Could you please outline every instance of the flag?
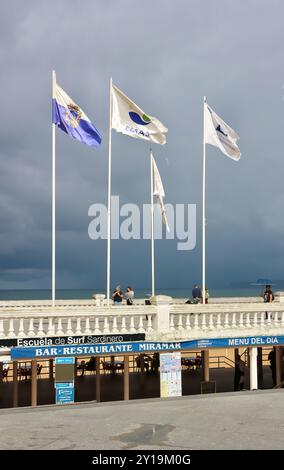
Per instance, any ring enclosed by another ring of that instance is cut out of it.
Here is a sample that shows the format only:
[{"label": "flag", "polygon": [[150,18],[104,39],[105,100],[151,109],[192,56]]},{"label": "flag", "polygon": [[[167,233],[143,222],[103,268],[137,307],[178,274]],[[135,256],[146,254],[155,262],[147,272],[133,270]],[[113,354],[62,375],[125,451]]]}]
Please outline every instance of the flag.
[{"label": "flag", "polygon": [[219,148],[223,153],[232,159],[237,161],[240,159],[241,153],[238,147],[237,142],[239,138],[236,132],[217,115],[209,106],[206,101],[204,103],[204,142],[215,146]]},{"label": "flag", "polygon": [[161,177],[152,152],[151,153],[151,157],[153,169],[153,195],[157,196],[157,200],[159,204],[161,209],[162,217],[163,221],[166,226],[168,232],[170,231],[166,215],[165,207],[164,206],[163,199],[165,196],[164,188],[162,182]]},{"label": "flag", "polygon": [[62,130],[75,139],[92,147],[98,147],[101,143],[102,138],[99,132],[84,112],[65,92],[58,84],[56,84],[55,95],[52,101],[52,122],[58,126]]},{"label": "flag", "polygon": [[167,128],[156,118],[145,114],[138,106],[119,90],[116,86],[112,85],[112,128],[119,132],[135,138],[138,138],[160,144],[166,144],[166,138],[165,133],[167,132]]}]

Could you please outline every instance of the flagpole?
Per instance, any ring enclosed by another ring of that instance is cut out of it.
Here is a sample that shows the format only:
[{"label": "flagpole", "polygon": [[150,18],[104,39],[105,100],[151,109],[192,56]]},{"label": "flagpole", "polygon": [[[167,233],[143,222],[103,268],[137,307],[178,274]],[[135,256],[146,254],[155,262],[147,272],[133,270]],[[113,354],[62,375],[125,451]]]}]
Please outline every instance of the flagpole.
[{"label": "flagpole", "polygon": [[[206,181],[206,149],[205,138],[204,105],[203,107],[203,169],[202,192],[202,303],[205,304],[205,297],[206,275],[206,220],[205,209],[206,187],[205,189]],[[204,95],[204,104],[206,103],[206,98]]]},{"label": "flagpole", "polygon": [[153,182],[153,163],[152,154],[152,150],[150,147],[150,175],[151,195],[150,199],[151,207],[151,272],[152,292],[152,296],[156,295],[155,294],[155,262],[154,241],[154,198],[153,191],[154,193]]},{"label": "flagpole", "polygon": [[[56,153],[55,136],[56,136],[55,132],[56,126],[55,128],[55,123],[52,122],[52,264],[52,297],[52,307],[56,306],[55,305],[56,289],[56,206],[55,202],[56,198],[56,180],[55,176],[56,164]],[[56,99],[56,75],[54,69],[52,72],[52,99]]]},{"label": "flagpole", "polygon": [[109,125],[109,141],[108,164],[108,207],[107,230],[107,303],[109,306],[110,298],[110,255],[111,245],[110,247],[111,239],[111,166],[112,144],[112,78],[110,78],[110,94]]}]

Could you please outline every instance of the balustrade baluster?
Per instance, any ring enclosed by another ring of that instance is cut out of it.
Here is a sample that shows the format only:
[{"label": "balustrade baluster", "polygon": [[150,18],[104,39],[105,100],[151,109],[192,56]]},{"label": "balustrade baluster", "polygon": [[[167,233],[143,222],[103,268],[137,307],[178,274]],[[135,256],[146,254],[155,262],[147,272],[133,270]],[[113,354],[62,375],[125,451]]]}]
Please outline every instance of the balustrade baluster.
[{"label": "balustrade baluster", "polygon": [[250,328],[251,327],[250,318],[250,314],[248,311],[246,314],[246,328]]},{"label": "balustrade baluster", "polygon": [[198,314],[194,314],[194,328],[195,330],[200,329],[199,325],[199,321],[197,320],[199,320],[199,316]]},{"label": "balustrade baluster", "polygon": [[112,318],[112,333],[118,333],[119,329],[118,331],[117,324],[117,317],[114,315]]},{"label": "balustrade baluster", "polygon": [[105,316],[104,319],[103,333],[106,334],[108,334],[110,332],[109,321],[108,316]]},{"label": "balustrade baluster", "polygon": [[60,317],[59,316],[58,321],[56,335],[59,336],[64,335],[64,332],[62,326],[62,318]]},{"label": "balustrade baluster", "polygon": [[14,325],[14,319],[10,319],[9,322],[9,326],[8,337],[15,337],[16,335],[15,336]]},{"label": "balustrade baluster", "polygon": [[152,324],[152,315],[148,315],[148,319],[147,332],[149,332],[153,331]]},{"label": "balustrade baluster", "polygon": [[[18,333],[19,337],[25,337],[26,335],[25,336],[24,325],[24,319],[22,318],[21,317],[19,325],[19,329]],[[0,338],[1,336],[1,331],[0,333]]]},{"label": "balustrade baluster", "polygon": [[277,327],[279,324],[278,316],[278,312],[275,312],[274,315],[274,325]]},{"label": "balustrade baluster", "polygon": [[191,330],[190,320],[190,316],[188,313],[186,316],[186,330],[189,331]]},{"label": "balustrade baluster", "polygon": [[54,336],[55,332],[55,326],[54,328],[53,318],[51,317],[49,317],[48,322],[48,326],[47,335],[50,336]]},{"label": "balustrade baluster", "polygon": [[132,333],[136,333],[136,331],[134,322],[134,318],[135,317],[131,316],[130,321],[130,327],[129,332]]},{"label": "balustrade baluster", "polygon": [[67,335],[71,335],[71,336],[73,335],[72,322],[72,318],[70,317],[68,317],[67,325],[67,329],[66,333]]},{"label": "balustrade baluster", "polygon": [[[84,334],[87,335],[91,334],[90,324],[90,320],[89,316],[87,316],[85,322],[85,329]],[[109,330],[108,331],[109,333]]]},{"label": "balustrade baluster", "polygon": [[39,325],[38,329],[37,336],[41,337],[45,335],[43,328],[43,319],[42,316],[39,320]]},{"label": "balustrade baluster", "polygon": [[265,322],[264,320],[265,312],[261,312],[260,321],[260,326],[261,328],[265,327]]},{"label": "balustrade baluster", "polygon": [[138,332],[140,333],[144,333],[145,331],[143,323],[143,317],[141,314],[139,317],[139,323]]},{"label": "balustrade baluster", "polygon": [[99,326],[99,317],[96,316],[95,319],[95,325],[94,332],[95,336],[96,334],[100,334],[101,332]]},{"label": "balustrade baluster", "polygon": [[29,337],[33,337],[35,336],[34,325],[34,320],[32,317],[29,322],[28,338]]},{"label": "balustrade baluster", "polygon": [[225,315],[225,317],[224,328],[228,329],[229,327],[229,316],[227,312]]},{"label": "balustrade baluster", "polygon": [[202,316],[202,327],[200,327],[204,330],[207,328],[206,323],[206,314],[203,313]]},{"label": "balustrade baluster", "polygon": [[127,333],[126,323],[126,319],[125,316],[122,316],[122,318],[121,331],[120,329],[121,333]]}]

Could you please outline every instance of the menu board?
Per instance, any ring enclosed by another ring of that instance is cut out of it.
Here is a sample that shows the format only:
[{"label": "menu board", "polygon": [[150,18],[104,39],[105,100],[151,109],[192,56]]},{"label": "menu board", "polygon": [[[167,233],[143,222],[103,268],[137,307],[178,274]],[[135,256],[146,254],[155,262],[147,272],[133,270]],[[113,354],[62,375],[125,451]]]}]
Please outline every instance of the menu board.
[{"label": "menu board", "polygon": [[167,397],[173,397],[182,396],[181,368],[181,353],[179,352],[160,354],[160,394],[162,398]]}]

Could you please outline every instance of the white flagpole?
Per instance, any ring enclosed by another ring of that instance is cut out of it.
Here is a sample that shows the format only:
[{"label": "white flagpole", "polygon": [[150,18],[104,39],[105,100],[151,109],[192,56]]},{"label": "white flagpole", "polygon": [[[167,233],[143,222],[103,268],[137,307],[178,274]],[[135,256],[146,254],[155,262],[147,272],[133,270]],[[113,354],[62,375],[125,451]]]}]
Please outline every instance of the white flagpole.
[{"label": "white flagpole", "polygon": [[152,149],[150,149],[150,170],[151,192],[151,196],[150,200],[151,204],[151,269],[152,291],[152,296],[156,295],[155,294],[155,263],[154,242],[154,196],[153,191],[154,193],[153,178],[153,164]]},{"label": "white flagpole", "polygon": [[[206,275],[206,229],[205,202],[206,190],[205,192],[206,174],[206,155],[205,132],[205,124],[204,109],[203,105],[203,171],[202,194],[202,303],[205,304],[205,297]],[[206,98],[204,95],[204,105],[206,102]]]},{"label": "white flagpole", "polygon": [[111,165],[112,143],[112,78],[110,78],[110,99],[109,122],[109,142],[108,165],[108,208],[107,231],[107,300],[108,306],[110,301],[110,253],[111,245],[110,247],[111,239]]},{"label": "white flagpole", "polygon": [[[52,122],[52,307],[56,306],[55,305],[56,289],[56,203],[55,205],[56,197],[56,180],[55,176],[56,164],[56,160],[55,133],[56,125]],[[52,98],[55,99],[56,97],[56,75],[54,69],[52,72]]]}]

